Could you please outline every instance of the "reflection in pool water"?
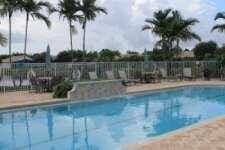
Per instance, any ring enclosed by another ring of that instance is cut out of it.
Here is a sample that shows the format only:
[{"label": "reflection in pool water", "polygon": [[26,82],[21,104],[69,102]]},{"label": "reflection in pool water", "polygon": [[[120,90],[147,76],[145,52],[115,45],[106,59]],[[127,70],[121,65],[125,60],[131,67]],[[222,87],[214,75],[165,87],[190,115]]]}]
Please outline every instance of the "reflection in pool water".
[{"label": "reflection in pool water", "polygon": [[4,113],[0,113],[0,150],[9,149],[13,149],[38,150],[42,149],[49,150],[94,150],[117,149],[124,145],[139,141],[175,130],[179,128],[187,126],[202,120],[225,114],[225,87],[185,87],[182,88],[142,95],[130,96],[126,96],[109,100],[88,103],[72,104],[35,109],[26,110]]}]

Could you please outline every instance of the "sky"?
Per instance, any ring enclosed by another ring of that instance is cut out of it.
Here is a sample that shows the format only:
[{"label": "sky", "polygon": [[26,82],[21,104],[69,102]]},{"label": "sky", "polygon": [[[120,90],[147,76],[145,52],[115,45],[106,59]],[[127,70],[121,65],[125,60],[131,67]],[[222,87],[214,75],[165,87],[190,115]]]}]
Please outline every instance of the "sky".
[{"label": "sky", "polygon": [[[87,25],[87,49],[90,51],[98,51],[104,48],[107,48],[115,50],[120,50],[121,52],[132,51],[137,51],[142,52],[146,49],[150,50],[154,47],[154,43],[157,41],[157,37],[150,32],[142,32],[141,29],[144,24],[144,20],[147,18],[151,18],[154,12],[160,9],[172,8],[180,11],[186,19],[192,17],[199,19],[200,23],[193,27],[193,30],[201,36],[203,41],[213,40],[221,44],[225,43],[225,33],[223,34],[216,32],[211,33],[210,30],[215,23],[214,18],[217,12],[225,11],[225,0],[97,0],[98,5],[106,8],[108,12],[108,15],[100,14],[95,21],[89,22]],[[48,44],[50,45],[52,54],[55,55],[60,51],[69,49],[69,30],[67,22],[64,20],[60,20],[57,14],[52,14],[50,18],[52,22],[52,28],[49,30],[44,23],[38,20],[32,20],[29,22],[28,39],[28,53],[32,54],[45,51]],[[25,15],[22,13],[17,13],[13,16],[12,37],[12,48],[13,52],[23,52],[24,43],[25,21]],[[75,24],[78,32],[74,36],[73,42],[75,49],[82,49],[82,31],[80,23]],[[8,23],[7,18],[1,18],[0,31],[7,36],[8,34]],[[195,41],[189,41],[191,42],[182,43],[182,47],[190,49],[198,42]],[[0,54],[8,54],[8,47],[0,47]],[[46,0],[57,6],[58,0]]]}]

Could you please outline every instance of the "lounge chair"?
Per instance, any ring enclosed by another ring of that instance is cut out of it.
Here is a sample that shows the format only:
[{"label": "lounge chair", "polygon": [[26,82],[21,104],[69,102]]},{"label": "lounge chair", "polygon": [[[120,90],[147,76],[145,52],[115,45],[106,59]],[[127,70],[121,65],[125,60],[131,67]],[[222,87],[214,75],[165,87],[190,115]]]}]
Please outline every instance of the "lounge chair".
[{"label": "lounge chair", "polygon": [[190,68],[184,68],[183,71],[183,78],[189,80],[193,80],[194,78],[192,74],[192,69]]},{"label": "lounge chair", "polygon": [[178,81],[182,81],[182,77],[183,77],[181,72],[180,74],[180,70],[172,68],[169,72],[166,73],[168,73],[167,78],[168,81],[173,81],[171,82]]},{"label": "lounge chair", "polygon": [[168,74],[166,70],[164,68],[160,68],[159,70],[160,74],[160,77],[163,79],[167,79],[168,78]]},{"label": "lounge chair", "polygon": [[37,78],[37,76],[35,72],[34,73],[33,69],[32,69],[28,71],[27,74],[28,80],[29,78],[30,86],[29,91],[34,90],[36,91],[34,92],[40,92],[42,90],[41,87],[41,86]]},{"label": "lounge chair", "polygon": [[90,80],[94,81],[97,80],[98,80],[98,78],[96,72],[89,72],[89,76]]},{"label": "lounge chair", "polygon": [[106,76],[108,80],[115,80],[115,77],[113,72],[111,71],[106,71]]},{"label": "lounge chair", "polygon": [[81,74],[80,70],[73,70],[72,73],[72,80],[79,81],[81,80]]},{"label": "lounge chair", "polygon": [[133,84],[131,83],[135,84],[140,83],[140,80],[132,79],[128,79],[127,74],[126,75],[125,71],[119,71],[119,76],[121,80],[122,78],[122,82],[126,85]]},{"label": "lounge chair", "polygon": [[142,72],[141,79],[142,82],[147,83],[160,83],[161,82],[161,78],[160,74],[161,74],[159,69],[155,67],[153,70],[154,71],[148,72]]}]

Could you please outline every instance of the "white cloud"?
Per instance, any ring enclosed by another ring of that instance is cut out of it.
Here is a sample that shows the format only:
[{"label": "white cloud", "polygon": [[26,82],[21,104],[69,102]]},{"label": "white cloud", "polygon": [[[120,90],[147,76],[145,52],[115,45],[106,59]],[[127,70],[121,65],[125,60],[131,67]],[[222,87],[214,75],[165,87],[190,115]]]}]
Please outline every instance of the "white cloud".
[{"label": "white cloud", "polygon": [[[193,17],[198,18],[201,22],[193,29],[198,33],[199,33],[203,40],[215,40],[222,44],[223,42],[224,35],[216,33],[210,33],[210,29],[215,23],[213,19],[218,10],[214,2],[208,2],[204,0],[131,0],[99,0],[98,4],[107,8],[108,12],[107,16],[103,14],[98,16],[95,22],[88,23],[87,34],[87,48],[91,50],[99,50],[103,48],[109,48],[123,50],[123,51],[130,50],[143,50],[146,48],[151,49],[158,38],[147,32],[141,32],[141,28],[144,23],[145,18],[152,17],[153,12],[160,9],[171,8],[178,9],[186,17]],[[69,48],[68,33],[69,33],[68,26],[66,21],[59,20],[58,16],[56,14],[50,17],[53,24],[51,30],[48,30],[44,23],[39,21],[31,21],[29,25],[29,41],[28,48],[30,53],[44,51],[49,42],[52,50],[51,52],[55,54],[62,50]],[[13,52],[18,51],[22,52],[23,48],[24,30],[25,21],[24,14],[17,14],[13,20]],[[82,45],[82,31],[79,24],[76,24],[79,32],[74,37],[74,46],[81,49]],[[7,19],[4,19],[0,25],[0,30],[7,34],[8,28]],[[193,47],[195,41],[184,43],[183,46],[189,48]],[[0,48],[0,53],[7,53],[7,48]],[[58,0],[48,0],[56,5]]]}]

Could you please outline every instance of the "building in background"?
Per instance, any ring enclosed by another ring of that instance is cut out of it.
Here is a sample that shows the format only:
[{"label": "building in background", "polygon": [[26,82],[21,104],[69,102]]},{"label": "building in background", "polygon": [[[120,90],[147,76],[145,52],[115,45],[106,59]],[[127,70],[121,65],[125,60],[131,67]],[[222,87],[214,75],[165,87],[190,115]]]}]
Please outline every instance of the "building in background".
[{"label": "building in background", "polygon": [[[18,55],[16,56],[12,56],[11,59],[12,63],[24,63],[24,62],[28,63],[32,63],[33,61],[33,59],[31,57],[27,56],[25,58],[25,62],[24,59],[24,55]],[[9,63],[10,62],[10,58],[5,58],[7,59],[2,59],[1,63]]]}]

